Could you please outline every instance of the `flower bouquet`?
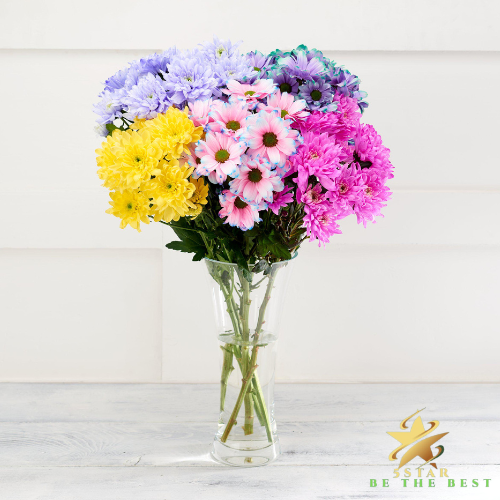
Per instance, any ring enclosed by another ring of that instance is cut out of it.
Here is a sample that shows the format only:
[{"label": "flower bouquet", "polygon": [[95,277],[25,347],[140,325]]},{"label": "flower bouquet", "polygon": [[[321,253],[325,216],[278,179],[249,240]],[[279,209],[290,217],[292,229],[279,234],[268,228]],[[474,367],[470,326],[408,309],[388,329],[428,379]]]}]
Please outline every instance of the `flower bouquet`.
[{"label": "flower bouquet", "polygon": [[134,62],[108,79],[95,110],[98,116],[97,132],[107,138],[97,152],[98,175],[111,192],[109,213],[120,218],[122,229],[128,225],[139,231],[141,223],[159,222],[172,228],[179,239],[166,245],[170,249],[193,254],[193,260],[205,260],[210,275],[221,355],[220,419],[211,454],[218,462],[249,467],[269,463],[279,455],[279,444],[274,417],[273,392],[277,334],[288,274],[300,246],[306,239],[323,245],[340,232],[339,220],[354,214],[359,224],[373,222],[391,195],[386,183],[393,175],[388,151],[373,126],[361,123],[362,112],[367,108],[366,93],[359,90],[359,78],[314,49],[302,45],[289,52],[277,50],[265,55],[256,51],[243,55],[236,44],[215,39],[191,51],[172,49]]}]

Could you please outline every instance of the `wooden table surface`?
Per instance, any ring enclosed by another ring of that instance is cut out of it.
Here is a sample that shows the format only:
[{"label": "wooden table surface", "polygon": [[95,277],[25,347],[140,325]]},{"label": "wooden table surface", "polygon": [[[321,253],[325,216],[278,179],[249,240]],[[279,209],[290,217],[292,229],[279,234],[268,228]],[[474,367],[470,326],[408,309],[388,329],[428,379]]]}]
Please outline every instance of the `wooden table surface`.
[{"label": "wooden table surface", "polygon": [[[270,466],[246,469],[219,466],[210,460],[208,450],[216,428],[219,386],[199,384],[0,384],[0,500],[97,500],[270,499],[428,499],[500,499],[500,385],[430,384],[277,384],[276,389],[276,414],[282,449],[281,458]],[[439,432],[450,432],[437,444],[443,444],[445,452],[436,462],[455,482],[455,487],[450,487],[446,478],[436,477],[433,488],[428,486],[428,466],[423,468],[422,487],[414,487],[419,457],[407,465],[412,475],[405,488],[392,471],[399,465],[387,458],[399,443],[386,432],[397,431],[402,420],[425,407],[421,415],[427,429],[429,420],[439,420]],[[377,479],[377,487],[370,487],[370,479]],[[382,487],[382,479],[389,479],[389,487]],[[478,479],[478,487],[473,487],[472,479]]]}]

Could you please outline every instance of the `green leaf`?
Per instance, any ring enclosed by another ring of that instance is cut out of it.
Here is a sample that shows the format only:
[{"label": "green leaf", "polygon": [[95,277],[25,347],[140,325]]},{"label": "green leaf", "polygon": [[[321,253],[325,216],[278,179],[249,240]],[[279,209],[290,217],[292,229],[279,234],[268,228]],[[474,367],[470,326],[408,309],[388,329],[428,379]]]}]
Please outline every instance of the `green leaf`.
[{"label": "green leaf", "polygon": [[191,240],[185,240],[183,241],[174,241],[166,244],[166,248],[183,252],[190,253],[194,253],[196,254],[201,253],[205,254],[205,247],[199,245]]},{"label": "green leaf", "polygon": [[265,272],[269,266],[269,265],[266,260],[262,259],[256,264],[255,265],[252,270],[253,273],[259,273],[263,271]]},{"label": "green leaf", "polygon": [[107,125],[106,123],[106,129],[108,130],[109,134],[112,134],[113,131],[119,128],[112,123],[108,123]]}]

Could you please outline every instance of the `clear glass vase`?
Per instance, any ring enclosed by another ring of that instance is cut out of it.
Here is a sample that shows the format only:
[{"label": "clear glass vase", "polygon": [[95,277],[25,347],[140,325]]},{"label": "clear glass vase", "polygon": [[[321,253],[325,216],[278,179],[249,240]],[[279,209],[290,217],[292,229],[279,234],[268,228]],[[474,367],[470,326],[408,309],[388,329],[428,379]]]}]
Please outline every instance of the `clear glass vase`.
[{"label": "clear glass vase", "polygon": [[228,465],[248,467],[264,465],[276,459],[280,452],[279,442],[274,414],[274,380],[279,323],[293,259],[269,265],[263,263],[255,268],[253,272],[244,272],[235,264],[227,263],[205,259],[210,276],[209,280],[215,309],[216,324],[221,356],[220,414],[218,429],[210,454],[216,461]]}]

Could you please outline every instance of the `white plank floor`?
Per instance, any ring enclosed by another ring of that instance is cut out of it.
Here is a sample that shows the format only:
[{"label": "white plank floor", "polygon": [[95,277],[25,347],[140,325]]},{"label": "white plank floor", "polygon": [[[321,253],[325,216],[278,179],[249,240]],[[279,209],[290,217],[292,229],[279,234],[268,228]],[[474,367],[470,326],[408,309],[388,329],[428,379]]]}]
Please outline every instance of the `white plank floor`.
[{"label": "white plank floor", "polygon": [[[245,470],[222,467],[210,461],[208,451],[216,425],[219,387],[212,385],[73,384],[0,384],[0,500],[112,500],[247,499],[411,499],[500,498],[500,385],[325,384],[321,385],[279,384],[276,388],[276,412],[283,453],[278,461],[267,467]],[[422,489],[413,487],[417,461],[411,463],[412,477],[405,489],[392,472],[397,463],[388,461],[388,455],[399,444],[385,432],[399,430],[399,422],[424,406],[423,421],[440,420],[439,432],[450,432],[441,442],[446,452],[436,461],[440,467],[445,467],[458,486],[448,487],[447,478],[436,478],[434,488],[428,488],[425,469]],[[377,479],[377,483],[389,478],[389,488],[370,487],[370,479]],[[479,487],[472,488],[472,479],[479,479]],[[467,487],[460,487],[460,479],[465,479]],[[491,479],[487,489],[484,479]]]}]

